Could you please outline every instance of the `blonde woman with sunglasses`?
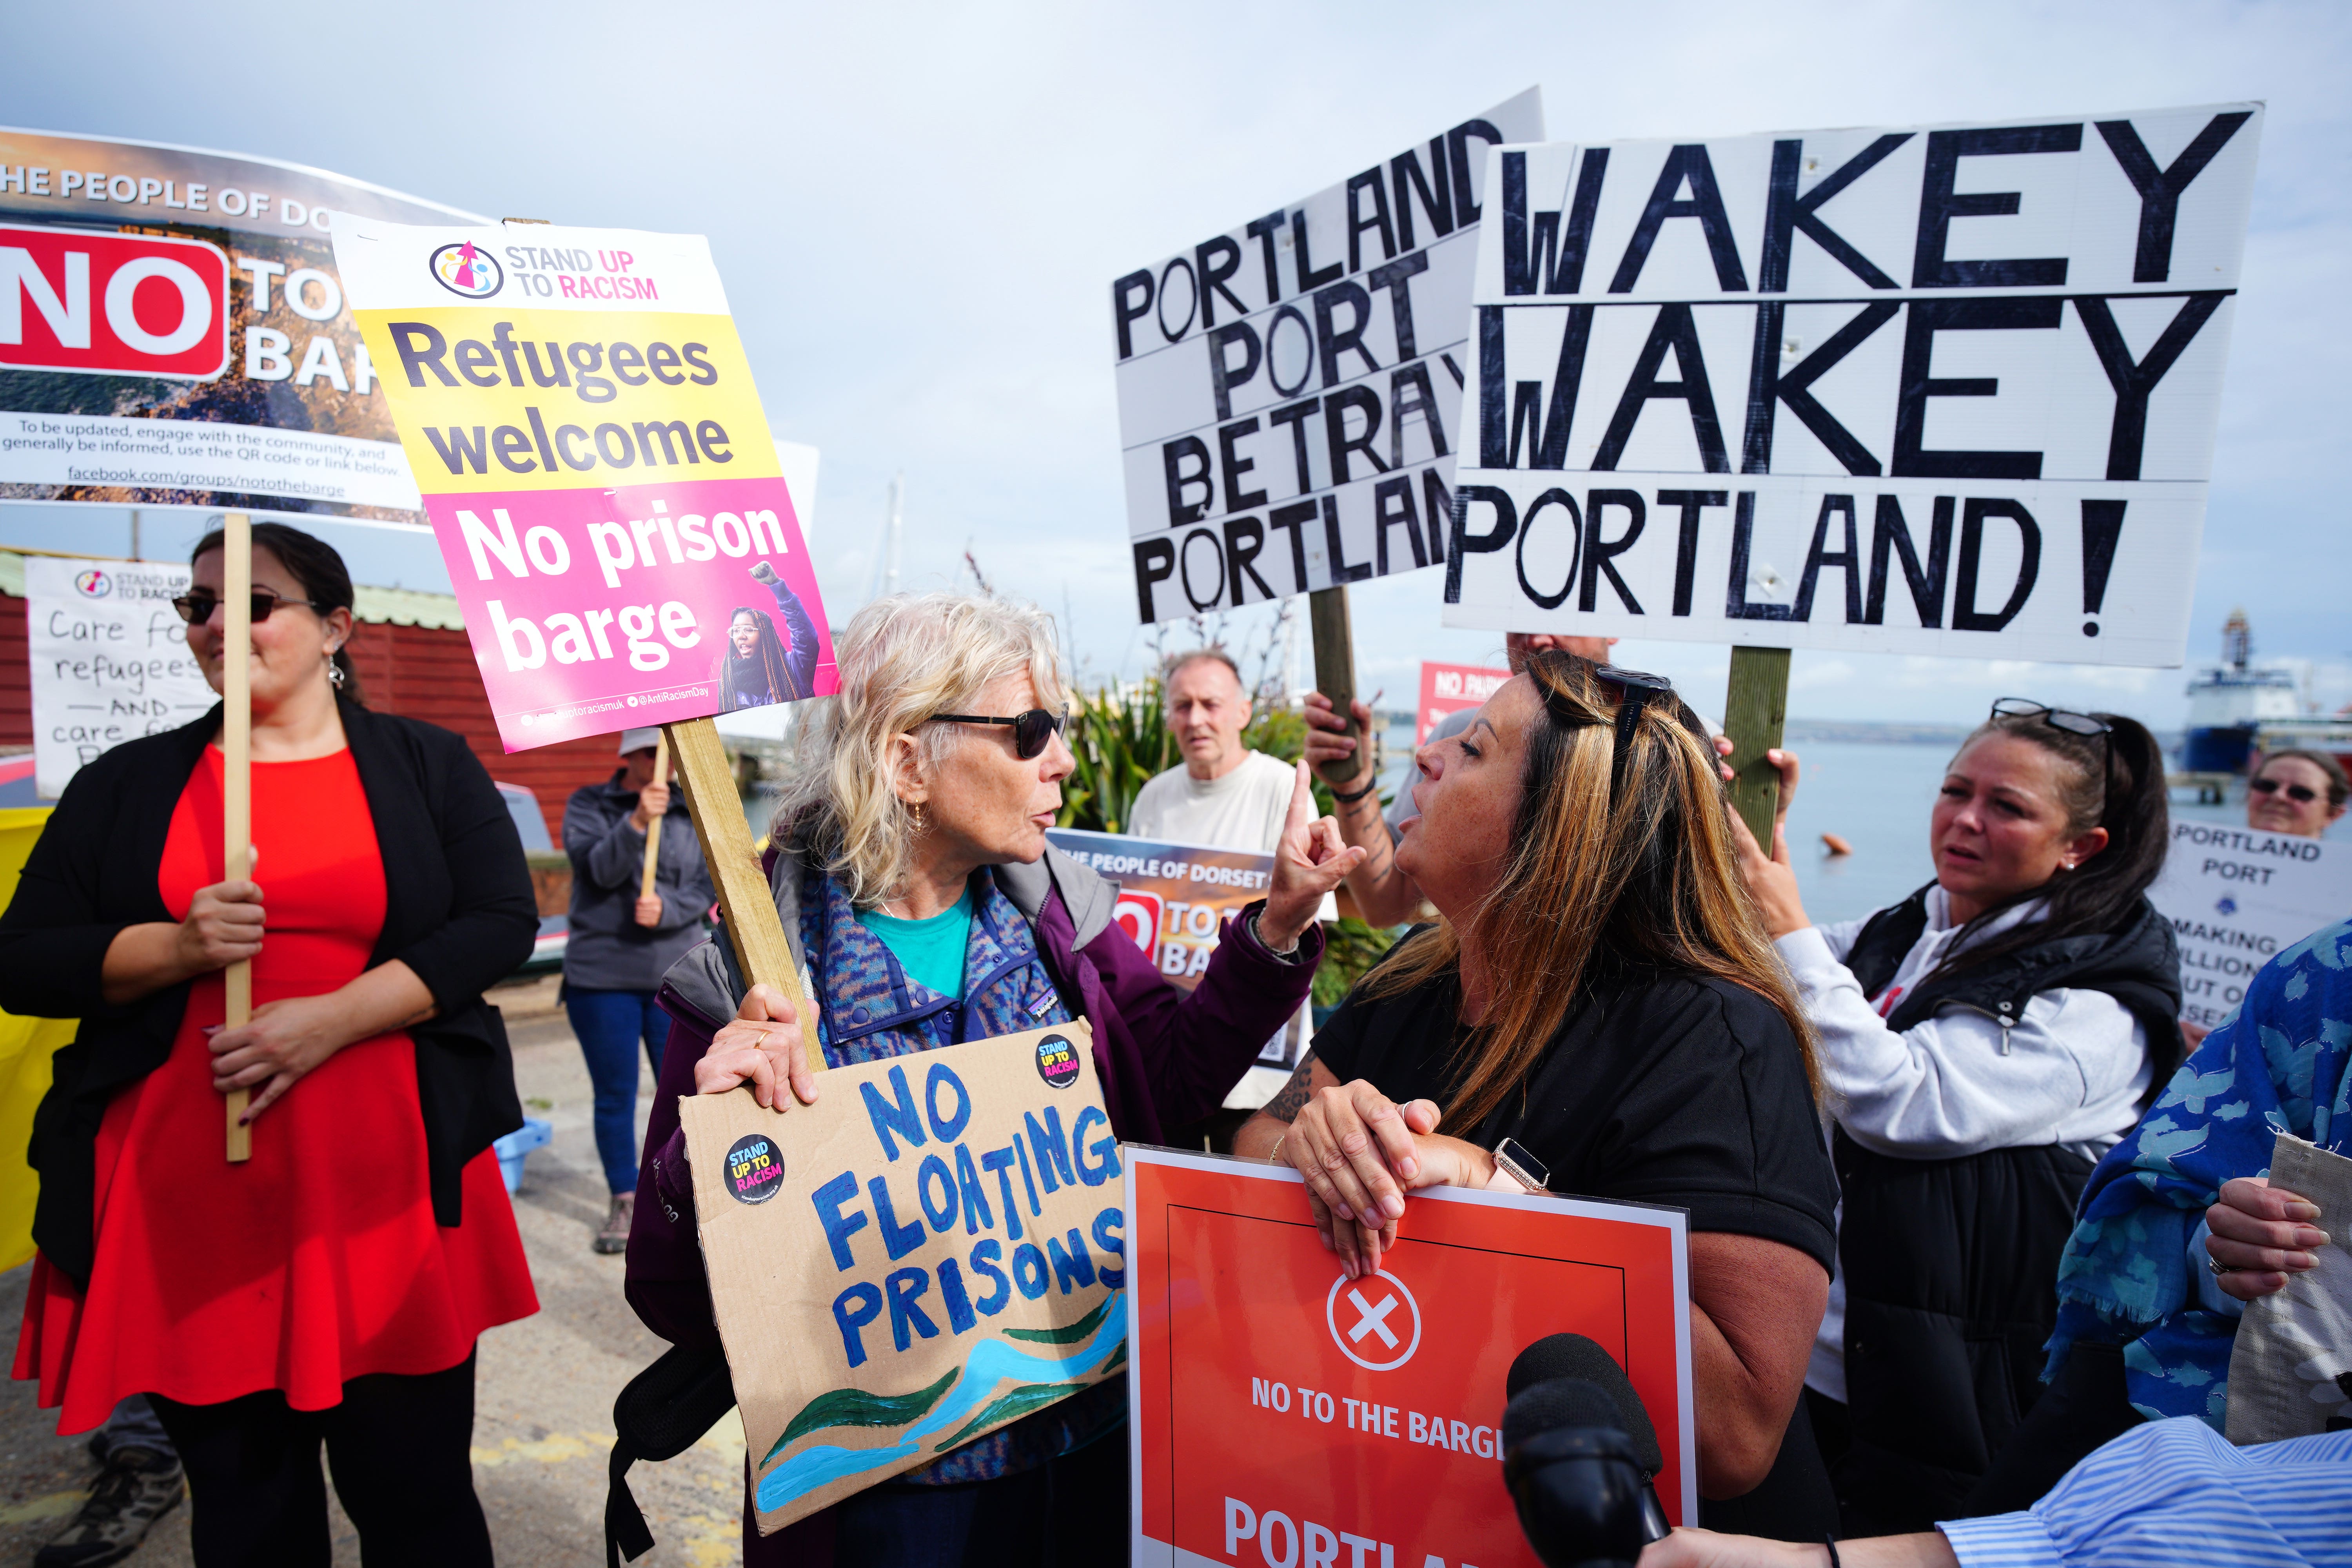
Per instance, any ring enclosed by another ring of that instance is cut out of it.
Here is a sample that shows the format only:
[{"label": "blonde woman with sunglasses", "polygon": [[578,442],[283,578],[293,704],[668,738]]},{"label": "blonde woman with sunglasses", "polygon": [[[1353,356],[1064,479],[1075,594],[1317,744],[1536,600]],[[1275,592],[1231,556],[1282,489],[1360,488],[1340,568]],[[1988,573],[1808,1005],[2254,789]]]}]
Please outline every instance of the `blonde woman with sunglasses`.
[{"label": "blonde woman with sunglasses", "polygon": [[[867,1061],[1087,1018],[1114,1134],[1144,1142],[1211,1112],[1307,995],[1322,946],[1316,910],[1363,854],[1341,846],[1335,823],[1314,816],[1300,766],[1268,896],[1230,923],[1196,989],[1179,993],[1113,918],[1118,888],[1047,844],[1074,762],[1061,733],[1068,695],[1049,620],[1034,608],[976,596],[932,594],[880,598],[861,609],[837,644],[841,689],[805,717],[772,829],[771,887],[795,960],[812,978],[821,1047],[833,1066]],[[870,1568],[958,1561],[1124,1563],[1128,1520],[1124,1386],[1111,1379],[768,1537],[745,1526],[747,1564],[834,1561]],[[650,1122],[629,1251],[628,1295],[646,1323],[674,1344],[716,1345],[677,1100],[750,1085],[763,1104],[817,1099],[793,1005],[768,986],[746,986],[723,942],[698,947],[670,971],[658,997],[675,1019]]]}]

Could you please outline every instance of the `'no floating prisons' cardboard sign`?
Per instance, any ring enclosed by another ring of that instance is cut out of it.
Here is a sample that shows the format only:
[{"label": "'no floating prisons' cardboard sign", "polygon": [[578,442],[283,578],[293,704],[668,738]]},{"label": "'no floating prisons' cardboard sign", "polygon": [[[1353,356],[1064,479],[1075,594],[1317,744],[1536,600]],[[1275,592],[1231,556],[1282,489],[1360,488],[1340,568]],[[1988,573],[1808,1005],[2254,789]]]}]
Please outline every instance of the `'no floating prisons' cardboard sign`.
[{"label": "'no floating prisons' cardboard sign", "polygon": [[681,1110],[712,1297],[752,1460],[754,1509],[767,1533],[1075,1394],[1123,1367],[1126,1352],[1120,1149],[1109,1130],[1086,1023],[1079,1023],[836,1068],[823,1075],[817,1104],[766,1111],[746,1092],[685,1099]]},{"label": "'no floating prisons' cardboard sign", "polygon": [[1541,138],[1540,91],[1532,89],[1299,202],[1267,212],[1163,261],[1120,277],[1110,287],[1123,462],[1140,620],[1150,624],[1442,563],[1468,353],[1464,336],[1488,145]]},{"label": "'no floating prisons' cardboard sign", "polygon": [[451,579],[506,751],[832,693],[838,682],[815,575],[725,294],[703,237],[551,226],[424,227],[334,215],[335,253]]},{"label": "'no floating prisons' cardboard sign", "polygon": [[2263,110],[2251,102],[2046,121],[1490,149],[1471,332],[1475,358],[1444,592],[1448,626],[2138,666],[2181,663]]}]

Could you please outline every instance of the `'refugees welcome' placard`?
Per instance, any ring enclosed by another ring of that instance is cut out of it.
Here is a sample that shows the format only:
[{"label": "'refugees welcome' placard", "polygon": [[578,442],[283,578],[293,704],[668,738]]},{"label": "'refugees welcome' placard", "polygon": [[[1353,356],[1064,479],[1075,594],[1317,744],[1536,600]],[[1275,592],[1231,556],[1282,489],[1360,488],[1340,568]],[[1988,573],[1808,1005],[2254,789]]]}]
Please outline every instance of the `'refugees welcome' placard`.
[{"label": "'refugees welcome' placard", "polygon": [[336,258],[459,601],[503,742],[508,751],[832,693],[838,680],[817,584],[741,343],[704,237],[533,225],[480,227],[409,226],[335,215]]}]

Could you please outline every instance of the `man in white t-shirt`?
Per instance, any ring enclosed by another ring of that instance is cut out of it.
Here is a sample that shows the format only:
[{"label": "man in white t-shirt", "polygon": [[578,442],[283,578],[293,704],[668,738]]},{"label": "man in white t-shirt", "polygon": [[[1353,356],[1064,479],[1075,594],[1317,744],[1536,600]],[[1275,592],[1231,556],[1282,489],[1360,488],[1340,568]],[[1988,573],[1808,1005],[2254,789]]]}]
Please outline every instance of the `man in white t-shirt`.
[{"label": "man in white t-shirt", "polygon": [[1126,831],[1139,837],[1271,854],[1280,841],[1296,783],[1295,765],[1244,747],[1241,737],[1252,716],[1252,705],[1233,659],[1221,649],[1208,647],[1181,655],[1168,666],[1164,679],[1169,728],[1183,753],[1184,763],[1150,779],[1138,794]]}]

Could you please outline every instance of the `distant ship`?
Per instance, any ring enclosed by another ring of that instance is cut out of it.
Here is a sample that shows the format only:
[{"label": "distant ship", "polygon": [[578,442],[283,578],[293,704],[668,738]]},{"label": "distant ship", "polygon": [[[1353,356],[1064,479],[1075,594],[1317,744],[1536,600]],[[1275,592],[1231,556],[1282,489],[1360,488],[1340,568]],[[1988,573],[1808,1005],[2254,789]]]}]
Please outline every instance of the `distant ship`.
[{"label": "distant ship", "polygon": [[2284,668],[2255,666],[2251,626],[2243,609],[2233,609],[2223,627],[2221,663],[2201,668],[2186,689],[2190,702],[2180,768],[2187,773],[2235,773],[2242,772],[2261,733],[2304,717],[2294,674]]}]

